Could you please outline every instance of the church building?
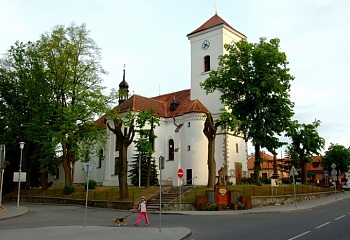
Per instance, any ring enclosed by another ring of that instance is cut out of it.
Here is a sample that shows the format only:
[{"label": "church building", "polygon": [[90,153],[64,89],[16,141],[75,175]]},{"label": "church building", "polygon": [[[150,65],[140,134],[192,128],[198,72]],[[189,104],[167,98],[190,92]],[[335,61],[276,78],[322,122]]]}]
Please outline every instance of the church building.
[{"label": "church building", "polygon": [[[182,184],[206,185],[208,181],[208,141],[203,132],[204,124],[206,117],[205,113],[210,112],[215,120],[220,114],[220,109],[224,107],[220,100],[220,93],[216,92],[208,94],[200,87],[200,82],[204,82],[212,69],[217,69],[219,56],[225,54],[224,44],[233,44],[247,37],[233,28],[216,14],[199,27],[187,35],[191,45],[191,88],[165,94],[149,98],[134,94],[129,97],[128,93],[119,98],[119,112],[121,116],[126,113],[128,109],[136,113],[153,108],[156,115],[160,117],[160,125],[155,128],[154,156],[157,167],[159,157],[164,157],[164,169],[162,169],[162,180],[174,186]],[[234,184],[240,183],[242,177],[248,177],[247,156],[247,144],[241,136],[235,136],[218,127],[218,134],[216,138],[215,158],[217,171],[223,166],[228,181]],[[105,146],[101,151],[101,156],[90,158],[97,164],[89,177],[104,186],[119,186],[117,169],[119,158],[119,152],[116,146],[116,135],[106,128],[108,139]],[[80,162],[74,162],[73,183],[84,183],[86,179],[85,174]],[[137,152],[133,142],[128,148],[128,160],[129,166]],[[126,81],[124,68],[123,79],[118,88],[124,92],[129,93],[129,85]],[[183,178],[179,180],[177,172],[181,168],[184,174]],[[103,117],[96,121],[100,124],[105,124]],[[63,179],[55,179],[54,181],[63,181]],[[114,127],[111,120],[109,124]]]}]

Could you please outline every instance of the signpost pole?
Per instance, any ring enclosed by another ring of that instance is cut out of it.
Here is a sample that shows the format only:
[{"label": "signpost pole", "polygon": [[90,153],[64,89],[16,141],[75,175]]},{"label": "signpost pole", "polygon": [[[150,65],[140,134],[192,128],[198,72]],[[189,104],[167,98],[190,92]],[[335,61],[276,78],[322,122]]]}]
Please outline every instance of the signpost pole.
[{"label": "signpost pole", "polygon": [[296,193],[296,188],[295,184],[296,186],[295,180],[295,176],[299,175],[298,174],[298,173],[295,168],[296,167],[292,166],[290,174],[293,178],[294,192],[295,207],[297,210],[297,206]]},{"label": "signpost pole", "polygon": [[159,202],[159,232],[161,232],[161,225],[162,219],[161,221],[162,207],[162,170],[164,166],[163,165],[164,158],[165,157],[161,156],[160,155],[159,160],[160,180],[159,187],[160,185]]},{"label": "signpost pole", "polygon": [[85,204],[85,212],[84,223],[84,227],[86,227],[87,215],[87,205],[88,197],[89,183],[90,169],[91,165],[89,164],[87,164],[86,167],[86,177],[87,175],[86,184],[86,189]]},{"label": "signpost pole", "polygon": [[183,173],[183,169],[181,168],[179,168],[177,173],[178,175],[179,180],[180,184],[180,188],[179,188],[180,190],[179,195],[180,193],[180,201],[179,210],[181,213],[181,203],[182,193],[181,189],[182,185],[181,179],[182,180],[184,174]]},{"label": "signpost pole", "polygon": [[0,193],[0,208],[2,205],[2,197],[3,185],[3,181],[4,169],[6,165],[5,158],[5,146],[6,145],[2,144],[0,146],[0,161],[1,177],[1,184],[0,188],[1,186]]},{"label": "signpost pole", "polygon": [[23,150],[25,142],[21,142],[19,143],[20,147],[20,160],[19,169],[18,182],[18,186],[17,203],[17,208],[19,208],[20,194],[21,180],[22,164]]},{"label": "signpost pole", "polygon": [[86,227],[87,211],[88,194],[89,186],[89,177],[95,166],[95,163],[93,162],[86,162],[82,163],[82,164],[86,174],[86,190],[85,207],[85,212],[84,223],[84,227]]},{"label": "signpost pole", "polygon": [[181,180],[180,178],[180,204],[179,209],[180,207],[180,213],[181,211],[181,203],[182,193],[181,189],[182,185]]},{"label": "signpost pole", "polygon": [[293,178],[294,192],[294,196],[295,208],[297,209],[296,192],[296,188],[295,184],[296,186],[295,179],[294,175],[293,174]]},{"label": "signpost pole", "polygon": [[334,183],[334,187],[335,199],[337,199],[336,192],[336,186],[337,182],[336,184],[337,177],[336,174],[337,176],[337,171],[335,170],[336,166],[336,164],[334,163],[331,165],[332,169],[331,173],[332,175],[332,179]]}]

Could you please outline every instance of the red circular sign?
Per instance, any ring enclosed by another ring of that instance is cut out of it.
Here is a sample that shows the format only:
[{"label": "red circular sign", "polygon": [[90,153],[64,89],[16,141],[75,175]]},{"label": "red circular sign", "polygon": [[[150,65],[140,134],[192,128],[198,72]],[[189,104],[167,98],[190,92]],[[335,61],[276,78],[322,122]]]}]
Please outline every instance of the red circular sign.
[{"label": "red circular sign", "polygon": [[184,174],[183,171],[184,170],[180,168],[179,170],[178,168],[178,173],[177,173],[179,178],[182,178]]}]

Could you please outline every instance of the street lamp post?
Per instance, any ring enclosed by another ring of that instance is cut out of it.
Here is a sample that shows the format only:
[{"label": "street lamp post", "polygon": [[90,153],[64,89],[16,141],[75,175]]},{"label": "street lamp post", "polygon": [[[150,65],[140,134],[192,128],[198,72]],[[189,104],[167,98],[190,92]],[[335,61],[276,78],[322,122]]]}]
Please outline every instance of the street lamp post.
[{"label": "street lamp post", "polygon": [[17,208],[19,207],[20,193],[20,186],[21,180],[22,164],[22,154],[24,146],[25,143],[23,142],[21,142],[19,143],[21,151],[20,160],[19,168],[18,181],[18,188],[17,203]]}]

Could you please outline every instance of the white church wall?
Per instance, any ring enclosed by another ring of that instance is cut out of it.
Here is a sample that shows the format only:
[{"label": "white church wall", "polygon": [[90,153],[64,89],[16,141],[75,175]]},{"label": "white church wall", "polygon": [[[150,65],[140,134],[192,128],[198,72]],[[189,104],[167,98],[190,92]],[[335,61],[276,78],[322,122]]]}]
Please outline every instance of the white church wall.
[{"label": "white church wall", "polygon": [[203,133],[203,129],[205,118],[204,113],[198,113],[196,114],[192,114],[186,118],[185,128],[181,130],[182,136],[181,154],[182,162],[181,167],[184,171],[184,180],[186,181],[192,178],[196,177],[193,181],[195,185],[207,185],[207,173],[208,175],[207,166],[207,139]]}]

